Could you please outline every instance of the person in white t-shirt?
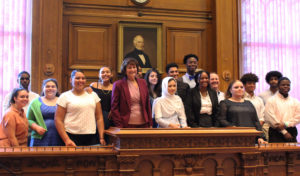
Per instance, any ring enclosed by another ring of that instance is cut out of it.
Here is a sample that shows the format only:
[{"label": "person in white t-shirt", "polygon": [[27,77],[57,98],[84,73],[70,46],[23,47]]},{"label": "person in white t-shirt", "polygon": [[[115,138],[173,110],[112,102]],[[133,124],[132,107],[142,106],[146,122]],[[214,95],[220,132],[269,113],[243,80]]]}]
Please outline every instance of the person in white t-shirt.
[{"label": "person in white t-shirt", "polygon": [[[78,70],[74,70],[71,74],[70,81],[72,85],[72,89],[68,91],[61,94],[57,101],[57,108],[55,118],[55,124],[58,132],[64,142],[66,146],[80,146],[95,145],[99,144],[99,140],[102,145],[105,145],[104,134],[104,124],[101,106],[100,103],[100,99],[95,92],[88,93],[84,90],[85,86],[86,80],[85,76],[82,71]],[[101,139],[97,139],[96,130],[98,127],[99,137]]]}]

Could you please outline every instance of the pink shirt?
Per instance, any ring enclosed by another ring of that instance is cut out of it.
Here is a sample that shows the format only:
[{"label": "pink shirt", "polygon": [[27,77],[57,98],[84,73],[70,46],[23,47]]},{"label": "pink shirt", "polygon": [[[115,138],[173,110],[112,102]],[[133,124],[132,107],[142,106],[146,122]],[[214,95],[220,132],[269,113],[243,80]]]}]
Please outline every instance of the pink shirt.
[{"label": "pink shirt", "polygon": [[20,112],[15,108],[12,106],[6,111],[5,115],[4,115],[0,125],[0,147],[11,147],[11,144],[6,135],[4,131],[6,127],[7,128],[14,128],[15,130],[15,135],[20,146],[27,146],[28,126],[28,121],[26,117],[23,108],[21,112]]},{"label": "pink shirt", "polygon": [[144,118],[143,116],[141,102],[139,87],[137,87],[130,81],[126,81],[128,82],[128,86],[130,94],[130,99],[131,97],[130,103],[131,101],[131,107],[130,105],[131,111],[130,116],[128,124],[135,125],[141,125],[146,123]]}]

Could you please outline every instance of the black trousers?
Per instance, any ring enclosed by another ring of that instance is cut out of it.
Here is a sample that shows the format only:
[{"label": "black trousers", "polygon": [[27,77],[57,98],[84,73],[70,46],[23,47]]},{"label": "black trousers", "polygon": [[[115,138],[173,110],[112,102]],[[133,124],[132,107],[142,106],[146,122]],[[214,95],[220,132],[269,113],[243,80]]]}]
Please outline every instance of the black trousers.
[{"label": "black trousers", "polygon": [[198,127],[213,127],[214,125],[213,120],[211,115],[205,114],[200,114],[199,116],[200,118],[198,120]]},{"label": "black trousers", "polygon": [[297,142],[297,138],[296,140],[297,134],[298,134],[297,129],[296,127],[290,127],[285,129],[292,135],[293,139],[291,141],[287,141],[284,137],[284,135],[279,131],[271,127],[269,129],[269,142],[272,143],[276,143],[293,142]]},{"label": "black trousers", "polygon": [[78,146],[85,146],[96,145],[100,143],[99,139],[97,138],[96,134],[72,134],[67,132],[67,134],[72,141]]}]

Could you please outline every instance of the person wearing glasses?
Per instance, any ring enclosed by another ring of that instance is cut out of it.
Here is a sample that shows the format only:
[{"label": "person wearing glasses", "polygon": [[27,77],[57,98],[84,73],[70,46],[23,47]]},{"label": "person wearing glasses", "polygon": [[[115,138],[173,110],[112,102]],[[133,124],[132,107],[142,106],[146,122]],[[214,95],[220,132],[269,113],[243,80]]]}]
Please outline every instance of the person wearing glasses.
[{"label": "person wearing glasses", "polygon": [[[28,103],[23,107],[25,115],[26,113],[27,115],[27,110],[29,106],[30,103],[35,99],[39,97],[40,96],[36,93],[29,90],[30,78],[30,74],[26,71],[22,71],[18,74],[18,78],[17,81],[19,85],[19,88],[22,88],[28,91],[29,93]],[[10,101],[12,94],[12,92],[11,92],[6,95],[4,100],[3,103],[3,113],[7,110],[9,109],[10,105]]]}]

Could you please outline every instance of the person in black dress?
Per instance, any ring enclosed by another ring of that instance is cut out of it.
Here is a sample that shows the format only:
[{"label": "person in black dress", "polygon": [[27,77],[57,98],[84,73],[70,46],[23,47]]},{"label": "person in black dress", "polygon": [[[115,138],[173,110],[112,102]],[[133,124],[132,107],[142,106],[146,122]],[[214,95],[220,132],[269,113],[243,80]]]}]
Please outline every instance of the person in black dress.
[{"label": "person in black dress", "polygon": [[190,115],[187,116],[189,126],[194,127],[209,127],[218,126],[216,118],[217,118],[219,107],[218,99],[216,91],[212,90],[210,87],[209,80],[210,80],[209,76],[210,74],[206,71],[201,70],[197,73],[195,77],[196,85],[196,87],[191,90],[191,96],[188,97],[190,106],[191,107],[191,111]]},{"label": "person in black dress", "polygon": [[[219,122],[221,126],[226,127],[230,126],[243,127],[255,127],[257,131],[262,131],[262,128],[258,119],[257,114],[255,108],[251,102],[247,100],[244,99],[244,89],[243,84],[240,80],[236,80],[230,83],[226,93],[226,99],[220,102],[220,114],[218,117]],[[257,142],[260,144],[267,143],[263,138],[263,134],[262,136],[258,137]]]},{"label": "person in black dress", "polygon": [[103,114],[105,129],[107,129],[112,125],[110,121],[109,120],[109,113],[111,108],[111,104],[112,86],[113,88],[112,81],[112,76],[113,76],[112,72],[110,68],[106,66],[103,66],[99,71],[99,80],[96,82],[91,83],[90,87],[91,87],[94,92],[98,95],[101,100],[100,102],[101,104]]}]

